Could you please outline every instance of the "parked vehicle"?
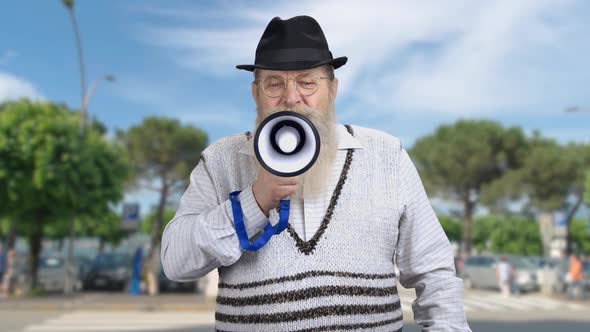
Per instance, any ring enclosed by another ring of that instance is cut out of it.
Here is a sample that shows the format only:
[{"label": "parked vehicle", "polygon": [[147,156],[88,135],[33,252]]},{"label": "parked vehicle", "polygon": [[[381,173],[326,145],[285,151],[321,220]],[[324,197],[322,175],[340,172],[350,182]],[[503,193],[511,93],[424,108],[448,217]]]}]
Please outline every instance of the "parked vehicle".
[{"label": "parked vehicle", "polygon": [[496,271],[497,264],[502,256],[506,256],[508,263],[515,269],[515,277],[514,282],[516,287],[521,291],[525,292],[539,290],[539,285],[537,279],[537,274],[536,267],[525,258],[521,256],[513,255],[481,255],[477,256],[471,256],[463,259],[463,269],[461,274],[466,288],[480,288],[499,289]]},{"label": "parked vehicle", "polygon": [[548,278],[547,282],[552,283],[553,292],[555,292],[558,287],[557,284],[560,278],[563,279],[563,271],[560,271],[564,262],[564,259],[555,257],[531,256],[527,256],[526,259],[535,266],[536,270],[537,277],[537,281],[539,285],[544,285],[545,281],[544,278]]},{"label": "parked vehicle", "polygon": [[198,281],[184,282],[179,282],[173,281],[167,278],[161,268],[159,275],[158,273],[159,288],[161,292],[188,292],[195,293],[198,289]]},{"label": "parked vehicle", "polygon": [[[51,255],[47,256],[43,256],[39,258],[38,269],[38,284],[44,289],[49,292],[60,292],[64,290],[67,273],[66,266],[66,262],[64,257],[60,255]],[[76,261],[74,261],[71,277],[74,282],[74,290],[80,290],[82,287],[82,283],[79,277],[78,266]]]},{"label": "parked vehicle", "polygon": [[116,253],[100,253],[95,259],[83,282],[84,289],[99,289],[120,290],[124,290],[127,286],[130,280],[132,263],[131,261],[132,257],[128,254]]},{"label": "parked vehicle", "polygon": [[527,256],[526,258],[530,263],[534,265],[538,268],[542,268],[548,264],[548,259],[542,256]]},{"label": "parked vehicle", "polygon": [[93,260],[87,257],[83,256],[77,256],[76,259],[78,263],[78,267],[79,275],[80,280],[84,280],[87,276],[91,269],[93,264]]}]

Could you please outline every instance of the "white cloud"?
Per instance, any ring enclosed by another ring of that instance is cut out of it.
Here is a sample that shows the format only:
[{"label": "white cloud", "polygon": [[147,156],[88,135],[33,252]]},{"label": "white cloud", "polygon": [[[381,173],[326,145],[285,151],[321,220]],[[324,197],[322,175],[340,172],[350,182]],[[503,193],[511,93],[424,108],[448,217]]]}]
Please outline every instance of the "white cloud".
[{"label": "white cloud", "polygon": [[190,23],[200,9],[177,10],[152,8],[150,12],[177,18],[176,22],[142,27],[142,40],[168,51],[179,65],[199,72],[217,75],[229,73],[234,65],[253,62],[255,48],[266,24],[274,16],[288,17],[305,14],[315,17],[323,27],[334,56],[348,55],[350,63],[338,71],[340,82],[340,95],[363,101],[365,105],[383,111],[443,112],[458,116],[503,113],[534,109],[536,113],[570,104],[587,102],[588,94],[581,86],[590,74],[585,58],[590,48],[586,40],[590,29],[588,18],[582,14],[588,5],[582,1],[523,0],[519,1],[501,0],[481,2],[462,0],[434,1],[320,1],[303,0],[296,2],[263,2],[259,8],[231,2],[232,9],[220,8],[207,11],[216,18],[206,25]]},{"label": "white cloud", "polygon": [[34,86],[34,85],[26,80],[5,72],[0,72],[0,102],[17,99],[23,97],[27,97],[33,99],[41,99],[43,98]]}]

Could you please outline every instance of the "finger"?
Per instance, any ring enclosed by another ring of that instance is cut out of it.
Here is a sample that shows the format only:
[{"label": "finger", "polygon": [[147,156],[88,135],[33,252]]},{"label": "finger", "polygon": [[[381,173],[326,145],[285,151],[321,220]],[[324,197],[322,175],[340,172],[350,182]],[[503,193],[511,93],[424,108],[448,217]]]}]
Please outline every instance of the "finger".
[{"label": "finger", "polygon": [[275,192],[275,196],[277,197],[281,197],[282,198],[287,197],[293,194],[297,191],[297,186],[295,185],[292,185],[288,186],[281,186],[279,190],[278,188]]},{"label": "finger", "polygon": [[277,183],[281,185],[282,186],[292,185],[296,185],[298,183],[298,179],[299,177],[295,176],[297,177],[282,177],[279,179],[277,179]]}]

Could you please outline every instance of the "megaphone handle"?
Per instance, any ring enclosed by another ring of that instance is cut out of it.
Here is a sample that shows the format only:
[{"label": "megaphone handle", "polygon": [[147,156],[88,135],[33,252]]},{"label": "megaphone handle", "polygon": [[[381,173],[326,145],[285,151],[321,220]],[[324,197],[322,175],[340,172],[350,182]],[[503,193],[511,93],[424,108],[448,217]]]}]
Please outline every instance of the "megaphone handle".
[{"label": "megaphone handle", "polygon": [[232,210],[234,217],[234,224],[239,242],[242,249],[252,251],[256,251],[264,246],[269,241],[272,236],[281,232],[288,226],[288,217],[290,204],[289,200],[281,200],[280,205],[279,222],[276,226],[272,226],[269,221],[264,229],[263,233],[253,242],[251,243],[248,236],[243,219],[241,204],[237,199],[237,197],[240,191],[234,191],[229,194],[229,198],[232,206]]},{"label": "megaphone handle", "polygon": [[287,228],[288,224],[289,215],[290,207],[290,199],[281,199],[279,205],[280,210],[279,211],[279,222],[273,227],[275,232],[274,235],[279,234]]}]

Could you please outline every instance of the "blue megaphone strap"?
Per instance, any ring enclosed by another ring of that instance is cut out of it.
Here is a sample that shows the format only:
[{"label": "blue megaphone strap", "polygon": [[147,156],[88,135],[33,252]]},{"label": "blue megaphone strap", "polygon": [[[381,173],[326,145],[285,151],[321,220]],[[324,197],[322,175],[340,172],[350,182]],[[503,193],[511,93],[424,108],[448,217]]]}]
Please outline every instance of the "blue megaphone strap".
[{"label": "blue megaphone strap", "polygon": [[270,239],[274,235],[279,234],[287,228],[289,214],[290,204],[289,200],[281,200],[279,206],[279,222],[273,227],[269,220],[261,235],[252,242],[250,242],[243,219],[243,215],[241,205],[237,197],[241,191],[234,191],[229,194],[229,198],[232,205],[232,210],[234,218],[234,224],[241,248],[245,250],[256,251],[263,247]]}]

